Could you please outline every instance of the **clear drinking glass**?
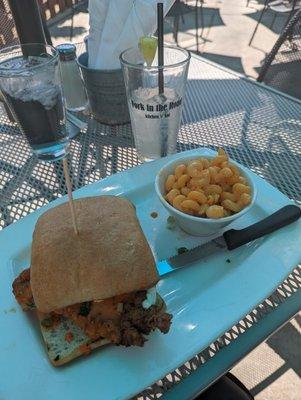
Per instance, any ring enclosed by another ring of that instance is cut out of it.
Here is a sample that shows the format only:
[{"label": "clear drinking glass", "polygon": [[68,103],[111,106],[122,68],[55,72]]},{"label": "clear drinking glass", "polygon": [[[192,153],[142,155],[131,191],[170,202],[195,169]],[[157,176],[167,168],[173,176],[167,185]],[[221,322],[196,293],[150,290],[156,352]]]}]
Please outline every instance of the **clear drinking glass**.
[{"label": "clear drinking glass", "polygon": [[26,44],[4,48],[0,52],[0,88],[3,94],[4,98],[16,120],[19,124],[23,133],[26,137],[33,151],[40,160],[49,161],[54,161],[64,157],[69,152],[69,140],[65,125],[65,112],[63,106],[61,84],[59,72],[59,62],[58,51],[51,46],[43,44]]},{"label": "clear drinking glass", "polygon": [[[130,48],[121,53],[120,60],[122,66],[124,77],[131,120],[131,123],[138,155],[141,161],[150,161],[176,152],[177,135],[180,127],[182,106],[184,97],[190,58],[190,54],[186,50],[173,46],[164,46],[164,66],[159,66],[156,57],[151,66],[147,66],[138,48]],[[164,82],[159,87],[159,79]]]}]

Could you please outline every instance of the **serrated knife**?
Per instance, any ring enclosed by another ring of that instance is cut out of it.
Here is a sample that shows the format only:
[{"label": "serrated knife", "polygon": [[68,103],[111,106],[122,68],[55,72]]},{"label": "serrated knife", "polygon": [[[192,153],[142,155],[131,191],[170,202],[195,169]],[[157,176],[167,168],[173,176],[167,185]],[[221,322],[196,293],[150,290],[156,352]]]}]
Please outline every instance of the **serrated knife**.
[{"label": "serrated knife", "polygon": [[183,267],[188,266],[194,262],[210,257],[211,255],[221,251],[231,251],[250,242],[273,232],[298,220],[301,215],[301,209],[295,205],[287,205],[277,211],[269,216],[245,228],[237,230],[235,229],[231,229],[223,233],[223,235],[208,242],[183,253],[158,262],[157,265],[160,277]]}]

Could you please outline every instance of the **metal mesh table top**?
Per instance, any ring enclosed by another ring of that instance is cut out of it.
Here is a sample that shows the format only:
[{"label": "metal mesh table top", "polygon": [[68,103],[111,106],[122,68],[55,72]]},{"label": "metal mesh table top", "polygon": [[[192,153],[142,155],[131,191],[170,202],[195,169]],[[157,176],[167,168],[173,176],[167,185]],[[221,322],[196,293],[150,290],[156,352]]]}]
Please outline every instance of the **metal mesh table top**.
[{"label": "metal mesh table top", "polygon": [[[288,196],[297,202],[301,203],[301,179],[300,175],[301,157],[301,103],[248,80],[204,60],[192,57],[182,119],[183,123],[179,134],[178,151],[191,149],[200,146],[215,148],[222,145],[232,158],[242,163],[271,183]],[[3,108],[0,112],[0,229],[6,226],[66,192],[61,163],[49,164],[39,163],[31,153],[16,124],[12,124],[8,119]],[[111,127],[100,124],[89,118],[87,128],[71,142],[71,165],[74,189],[90,183],[116,172],[135,166],[138,162],[130,125]]]},{"label": "metal mesh table top", "polygon": [[[268,181],[289,197],[301,205],[301,102],[260,85],[203,59],[192,56],[181,128],[178,139],[178,150],[181,151],[203,146],[215,149],[222,146],[232,158],[243,164]],[[2,106],[0,113],[0,229],[10,224],[45,204],[66,193],[61,162],[50,164],[37,162],[16,124],[10,122]],[[111,127],[100,124],[92,119],[87,119],[88,127],[72,141],[70,161],[74,189],[93,182],[111,174],[134,166],[139,163],[133,141],[130,125]],[[299,266],[277,291],[207,349],[136,397],[140,399],[158,399],[167,390],[216,354],[221,346],[225,346],[254,324],[267,313],[272,311],[283,301],[301,287],[301,270]]]}]

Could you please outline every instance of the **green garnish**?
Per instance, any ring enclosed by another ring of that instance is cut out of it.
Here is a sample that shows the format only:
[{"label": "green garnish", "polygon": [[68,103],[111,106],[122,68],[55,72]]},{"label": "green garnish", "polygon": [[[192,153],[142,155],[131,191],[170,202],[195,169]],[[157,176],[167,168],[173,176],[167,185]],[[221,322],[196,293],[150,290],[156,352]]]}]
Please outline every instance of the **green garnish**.
[{"label": "green garnish", "polygon": [[145,61],[147,65],[147,66],[151,66],[153,61],[154,60],[157,49],[157,38],[156,38],[152,36],[144,36],[140,38],[139,43],[139,48]]},{"label": "green garnish", "polygon": [[89,314],[91,307],[91,302],[85,302],[81,304],[79,312],[79,315],[83,316],[87,316]]},{"label": "green garnish", "polygon": [[174,217],[173,216],[169,216],[167,219],[167,221],[166,228],[170,230],[175,230],[176,228],[175,222],[176,222]]},{"label": "green garnish", "polygon": [[52,327],[53,323],[53,321],[51,317],[48,317],[46,318],[41,321],[41,325],[45,328],[49,328]]},{"label": "green garnish", "polygon": [[173,216],[169,216],[167,219],[167,223],[172,224],[176,223],[175,222],[175,218]]}]

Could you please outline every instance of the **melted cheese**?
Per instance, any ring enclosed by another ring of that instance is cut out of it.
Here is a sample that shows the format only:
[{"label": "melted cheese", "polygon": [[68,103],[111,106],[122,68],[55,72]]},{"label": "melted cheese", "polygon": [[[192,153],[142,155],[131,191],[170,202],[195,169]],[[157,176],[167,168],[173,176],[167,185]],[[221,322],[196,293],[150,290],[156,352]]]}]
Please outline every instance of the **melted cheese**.
[{"label": "melted cheese", "polygon": [[147,309],[151,307],[151,306],[156,304],[156,300],[157,296],[156,286],[153,287],[147,290],[147,296],[145,300],[144,300],[142,304],[143,308]]}]

